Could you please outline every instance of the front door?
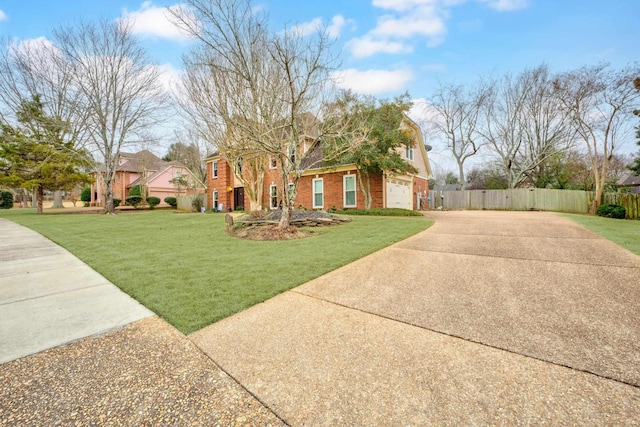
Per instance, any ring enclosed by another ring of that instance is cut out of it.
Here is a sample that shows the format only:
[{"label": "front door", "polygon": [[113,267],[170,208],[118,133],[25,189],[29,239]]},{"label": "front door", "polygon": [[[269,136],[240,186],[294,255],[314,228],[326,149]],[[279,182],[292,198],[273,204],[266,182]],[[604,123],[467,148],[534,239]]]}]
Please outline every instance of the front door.
[{"label": "front door", "polygon": [[236,187],[238,188],[234,188],[234,208],[235,210],[239,209],[244,210],[244,188],[242,187]]}]

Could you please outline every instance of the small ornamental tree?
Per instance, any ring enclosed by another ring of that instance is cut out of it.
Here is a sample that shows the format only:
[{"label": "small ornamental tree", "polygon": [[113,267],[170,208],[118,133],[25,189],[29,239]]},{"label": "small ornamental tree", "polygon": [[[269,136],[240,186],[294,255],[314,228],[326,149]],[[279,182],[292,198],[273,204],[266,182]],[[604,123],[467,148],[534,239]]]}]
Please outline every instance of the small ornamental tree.
[{"label": "small ornamental tree", "polygon": [[136,185],[132,187],[129,192],[129,196],[142,196],[142,190],[141,185]]},{"label": "small ornamental tree", "polygon": [[146,201],[149,205],[150,209],[152,209],[153,210],[155,206],[159,204],[161,200],[160,199],[160,198],[153,196],[149,196],[151,197],[147,197]]},{"label": "small ornamental tree", "polygon": [[411,107],[410,96],[406,93],[390,101],[381,101],[377,106],[374,100],[365,98],[359,101],[360,105],[353,110],[367,118],[363,120],[353,120],[354,124],[367,129],[366,143],[359,145],[349,152],[342,160],[350,163],[355,163],[357,167],[357,176],[359,188],[365,199],[365,209],[370,209],[372,202],[370,176],[384,172],[399,175],[418,172],[415,167],[402,158],[399,152],[401,148],[411,148],[413,144],[409,133],[400,127],[405,115]]},{"label": "small ornamental tree", "polygon": [[90,202],[91,198],[91,188],[87,187],[81,191],[80,198],[80,200],[83,202]]}]

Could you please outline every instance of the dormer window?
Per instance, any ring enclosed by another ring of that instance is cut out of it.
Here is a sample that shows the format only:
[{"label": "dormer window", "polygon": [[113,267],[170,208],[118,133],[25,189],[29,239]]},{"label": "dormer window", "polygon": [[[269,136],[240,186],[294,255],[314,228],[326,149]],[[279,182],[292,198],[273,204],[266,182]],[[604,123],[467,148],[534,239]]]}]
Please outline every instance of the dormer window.
[{"label": "dormer window", "polygon": [[407,146],[405,151],[405,155],[407,159],[413,161],[414,159],[414,148],[409,146]]}]

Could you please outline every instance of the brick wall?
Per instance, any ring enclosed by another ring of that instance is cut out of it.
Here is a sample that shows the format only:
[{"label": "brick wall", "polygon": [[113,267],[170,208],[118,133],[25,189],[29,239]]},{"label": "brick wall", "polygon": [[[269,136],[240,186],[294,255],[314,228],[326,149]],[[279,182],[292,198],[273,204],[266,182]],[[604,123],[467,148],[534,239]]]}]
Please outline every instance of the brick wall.
[{"label": "brick wall", "polygon": [[[233,210],[233,191],[226,191],[229,187],[233,188],[234,177],[233,172],[225,160],[219,159],[219,160],[207,163],[207,190],[208,206],[214,207],[213,199],[214,191],[218,191],[218,203],[223,205],[225,212],[230,205]],[[217,177],[213,177],[213,163],[217,161],[218,169]]]},{"label": "brick wall", "polygon": [[[429,187],[428,180],[416,176],[413,179],[413,210],[424,210],[428,209],[428,203],[427,199],[429,194]],[[418,207],[418,193],[420,193],[423,199],[423,205]]]},{"label": "brick wall", "polygon": [[[313,180],[319,178],[323,178],[324,202],[323,210],[332,208],[341,209],[344,207],[344,198],[343,177],[350,174],[355,176],[355,170],[350,171],[336,172],[306,176],[301,177],[299,184],[295,207],[301,205],[307,209],[313,209]],[[383,192],[381,175],[373,175],[371,179],[372,208],[379,208],[383,206],[383,200],[382,196]],[[364,209],[365,205],[364,199],[356,180],[356,209]]]}]

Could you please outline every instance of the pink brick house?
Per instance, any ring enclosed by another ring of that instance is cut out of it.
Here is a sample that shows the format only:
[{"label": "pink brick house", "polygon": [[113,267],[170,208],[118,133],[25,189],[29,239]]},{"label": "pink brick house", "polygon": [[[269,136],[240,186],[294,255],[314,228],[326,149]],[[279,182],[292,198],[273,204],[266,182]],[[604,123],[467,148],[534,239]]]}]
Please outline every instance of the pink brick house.
[{"label": "pink brick house", "polygon": [[[137,185],[146,183],[148,190],[148,195],[160,198],[161,202],[159,206],[168,206],[163,200],[167,197],[174,197],[187,194],[205,194],[205,184],[199,181],[188,168],[178,162],[166,162],[146,149],[136,153],[120,153],[119,162],[113,183],[113,198],[122,200],[122,205],[129,194],[131,188]],[[92,174],[95,179],[91,187],[91,206],[102,206],[104,195],[104,182],[101,175],[95,172]],[[192,184],[187,188],[178,186],[170,181],[177,177],[183,177]]]},{"label": "pink brick house", "polygon": [[[431,177],[431,170],[427,154],[429,147],[425,145],[419,126],[407,117],[401,126],[407,129],[412,138],[413,148],[400,150],[401,156],[418,170],[417,175],[395,176],[383,173],[371,177],[372,208],[401,208],[413,210],[425,209],[428,192],[428,181]],[[364,197],[358,187],[356,178],[357,168],[355,164],[345,164],[337,166],[324,166],[321,161],[307,161],[308,169],[303,159],[302,165],[303,173],[299,181],[295,206],[310,209],[337,209],[350,208],[365,209]],[[222,204],[223,210],[241,208],[245,208],[244,189],[241,182],[235,177],[233,168],[217,152],[205,158],[207,173],[207,206],[215,208]],[[264,208],[276,209],[279,205],[278,192],[283,190],[279,172],[273,163],[267,170],[264,177],[262,204]],[[317,149],[317,145],[311,142],[303,145],[303,155],[310,158],[315,155],[309,151]]]}]

